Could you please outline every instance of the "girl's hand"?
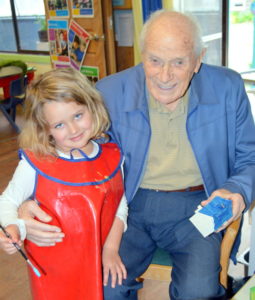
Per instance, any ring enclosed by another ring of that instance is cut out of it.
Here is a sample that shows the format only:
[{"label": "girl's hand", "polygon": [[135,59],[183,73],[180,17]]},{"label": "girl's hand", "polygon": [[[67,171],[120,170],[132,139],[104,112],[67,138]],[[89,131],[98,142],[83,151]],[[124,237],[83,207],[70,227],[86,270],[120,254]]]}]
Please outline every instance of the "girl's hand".
[{"label": "girl's hand", "polygon": [[10,238],[6,237],[4,233],[0,229],[0,248],[6,252],[8,254],[13,254],[17,252],[17,250],[15,246],[11,243],[16,242],[20,247],[22,244],[22,243],[20,239],[18,226],[14,225],[10,225],[5,228],[5,229],[11,236],[13,238]]},{"label": "girl's hand", "polygon": [[109,276],[110,273],[111,275],[111,288],[115,288],[117,281],[120,286],[122,284],[122,280],[127,278],[127,272],[125,267],[123,263],[122,262],[117,250],[108,247],[104,247],[103,250],[102,260],[103,264],[103,285],[106,286],[108,282]]}]

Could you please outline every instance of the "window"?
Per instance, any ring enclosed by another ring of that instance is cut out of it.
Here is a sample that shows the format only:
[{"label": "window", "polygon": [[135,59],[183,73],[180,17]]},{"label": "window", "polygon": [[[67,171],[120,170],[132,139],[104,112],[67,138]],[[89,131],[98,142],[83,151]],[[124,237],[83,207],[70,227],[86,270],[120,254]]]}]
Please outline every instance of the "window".
[{"label": "window", "polygon": [[[238,72],[245,72],[255,68],[255,57],[254,34],[254,14],[252,8],[251,1],[231,1],[229,9],[229,26],[228,45],[229,43],[228,52],[228,66]],[[255,76],[253,72],[251,78]]]},{"label": "window", "polygon": [[223,57],[223,28],[222,21],[223,7],[222,0],[174,0],[174,6],[175,10],[178,10],[186,13],[190,13],[195,16],[201,28],[204,42],[207,49],[205,57],[203,58],[203,62],[216,65],[221,65],[225,63]]},{"label": "window", "polygon": [[48,49],[48,45],[47,41],[40,41],[38,31],[42,29],[46,30],[45,9],[43,0],[0,0],[0,51],[5,52],[32,53],[47,53]]}]

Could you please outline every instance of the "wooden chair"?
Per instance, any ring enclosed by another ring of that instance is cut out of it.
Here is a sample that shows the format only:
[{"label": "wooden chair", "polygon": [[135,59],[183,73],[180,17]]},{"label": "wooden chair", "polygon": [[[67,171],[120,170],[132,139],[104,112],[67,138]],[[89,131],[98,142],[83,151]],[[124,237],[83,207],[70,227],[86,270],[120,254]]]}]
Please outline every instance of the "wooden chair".
[{"label": "wooden chair", "polygon": [[[227,289],[229,260],[231,251],[236,237],[240,226],[241,218],[239,218],[228,226],[224,235],[221,246],[221,252],[220,263],[222,268],[220,274],[220,281],[223,286]],[[168,255],[165,251],[161,249],[157,249],[154,255],[152,262],[148,268],[142,276],[140,276],[139,281],[143,281],[144,279],[148,279],[166,281],[170,281],[170,272],[172,268],[170,259]]]}]

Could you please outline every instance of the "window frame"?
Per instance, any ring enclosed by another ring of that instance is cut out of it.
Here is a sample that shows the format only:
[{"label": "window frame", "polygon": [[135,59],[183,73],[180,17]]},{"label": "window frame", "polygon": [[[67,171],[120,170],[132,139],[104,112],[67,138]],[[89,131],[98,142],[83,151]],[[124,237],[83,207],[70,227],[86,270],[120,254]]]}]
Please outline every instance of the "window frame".
[{"label": "window frame", "polygon": [[[13,51],[7,50],[9,51],[1,50],[0,51],[0,52],[4,53],[8,53],[27,54],[32,54],[45,55],[49,55],[49,49],[48,51],[40,50],[23,50],[20,45],[20,37],[18,27],[18,21],[16,13],[15,4],[15,0],[10,0],[11,15],[14,33],[15,42],[17,51]],[[46,19],[46,14],[45,17]]]}]

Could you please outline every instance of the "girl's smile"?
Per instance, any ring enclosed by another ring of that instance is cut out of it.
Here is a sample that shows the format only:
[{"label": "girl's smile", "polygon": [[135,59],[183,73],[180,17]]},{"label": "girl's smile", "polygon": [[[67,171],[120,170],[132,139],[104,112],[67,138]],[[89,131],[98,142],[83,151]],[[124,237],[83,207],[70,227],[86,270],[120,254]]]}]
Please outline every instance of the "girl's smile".
[{"label": "girl's smile", "polygon": [[73,101],[67,102],[63,102],[51,101],[51,102],[44,104],[43,110],[45,118],[49,125],[49,135],[53,137],[57,149],[65,153],[69,153],[71,149],[76,148],[83,150],[86,154],[90,154],[93,148],[90,141],[92,133],[93,128],[93,124],[92,117],[85,105],[80,105]]}]

